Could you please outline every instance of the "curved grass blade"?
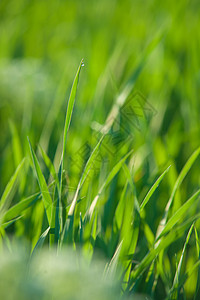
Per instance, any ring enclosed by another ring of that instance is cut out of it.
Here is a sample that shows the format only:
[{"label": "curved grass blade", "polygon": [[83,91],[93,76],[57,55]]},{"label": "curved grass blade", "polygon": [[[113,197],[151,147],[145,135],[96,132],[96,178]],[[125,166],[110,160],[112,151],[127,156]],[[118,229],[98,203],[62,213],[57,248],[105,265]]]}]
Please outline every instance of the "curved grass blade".
[{"label": "curved grass blade", "polygon": [[178,209],[174,215],[170,218],[163,230],[157,239],[158,240],[165,234],[170,230],[171,230],[174,225],[185,215],[192,206],[193,205],[195,201],[199,199],[198,196],[200,195],[200,191],[199,189],[196,193],[183,204],[180,209]]},{"label": "curved grass blade", "polygon": [[186,229],[196,220],[200,218],[200,214],[197,214],[179,226],[175,229],[170,231],[167,235],[163,237],[157,247],[151,249],[144,258],[141,262],[141,263],[137,265],[131,274],[131,278],[128,287],[129,291],[130,290],[132,289],[138,277],[143,274],[144,271],[149,267],[152,262],[157,256],[159,253],[165,249],[176,240],[184,235]]},{"label": "curved grass blade", "polygon": [[87,176],[90,171],[93,164],[98,154],[99,148],[101,144],[104,137],[103,135],[102,137],[98,143],[97,144],[90,156],[86,164],[83,172],[79,181],[74,197],[69,209],[68,214],[67,212],[67,217],[62,234],[61,243],[62,244],[65,237],[68,233],[65,231],[68,231],[71,226],[70,224],[73,222],[74,211],[77,201],[79,192]]},{"label": "curved grass blade", "polygon": [[188,232],[184,246],[182,252],[177,269],[175,275],[172,288],[170,293],[171,295],[170,299],[177,299],[178,293],[178,289],[180,288],[179,281],[181,269],[182,264],[183,260],[184,252],[185,254],[186,247],[189,241],[194,225],[194,223],[193,223]]},{"label": "curved grass blade", "polygon": [[40,151],[42,155],[44,162],[46,166],[50,172],[53,178],[57,184],[58,186],[58,177],[54,166],[49,157],[44,150],[43,150],[41,146],[39,146]]},{"label": "curved grass blade", "polygon": [[165,208],[164,216],[163,217],[159,225],[157,230],[156,237],[158,237],[164,228],[167,221],[168,213],[174,199],[176,192],[180,186],[184,179],[187,174],[200,153],[200,146],[196,151],[195,150],[184,166],[177,179],[173,189],[169,200]]},{"label": "curved grass blade", "polygon": [[[60,212],[61,201],[62,185],[62,177],[64,162],[64,157],[66,149],[67,135],[69,128],[71,120],[72,114],[76,96],[77,89],[79,78],[80,72],[83,65],[83,58],[80,63],[76,74],[73,82],[69,98],[68,103],[66,115],[65,122],[63,137],[63,146],[61,158],[58,175],[59,182],[59,186],[57,198],[57,206],[55,214],[56,218],[55,223],[56,221],[57,226],[59,226],[59,218],[62,225],[62,218],[61,213],[56,213],[59,212]],[[75,202],[74,205],[75,206],[76,201],[73,202]]]},{"label": "curved grass blade", "polygon": [[22,218],[22,216],[19,216],[11,220],[9,220],[9,221],[2,224],[1,223],[1,228],[5,228],[4,229],[8,227],[18,220]]},{"label": "curved grass blade", "polygon": [[25,210],[29,207],[33,205],[41,196],[41,193],[37,193],[21,201],[15,205],[10,208],[5,214],[3,218],[5,223],[11,220],[12,219],[16,218],[18,216]]},{"label": "curved grass blade", "polygon": [[140,206],[140,212],[142,212],[142,211],[150,199],[154,192],[156,190],[163,178],[169,170],[171,166],[169,166],[161,175],[156,181],[148,192],[146,196]]},{"label": "curved grass blade", "polygon": [[85,180],[88,175],[89,171],[90,171],[93,164],[98,154],[99,148],[103,140],[104,136],[102,136],[102,137],[98,143],[97,144],[90,156],[85,166],[84,170],[82,174],[76,190],[74,198],[70,207],[68,215],[72,215],[74,211],[75,206],[77,201],[78,194]]},{"label": "curved grass blade", "polygon": [[31,254],[31,256],[33,256],[37,250],[38,250],[42,247],[47,236],[50,230],[50,227],[48,227],[43,233],[40,237],[33,250]]},{"label": "curved grass blade", "polygon": [[80,72],[83,65],[83,58],[80,63],[76,74],[73,82],[69,98],[68,103],[65,120],[65,123],[63,137],[63,146],[60,164],[59,171],[59,175],[60,175],[59,179],[60,189],[60,195],[61,197],[62,183],[62,174],[64,161],[64,157],[66,149],[67,135],[69,128],[71,120],[72,114],[76,96],[77,89],[79,78]]},{"label": "curved grass blade", "polygon": [[133,152],[133,150],[132,150],[122,158],[114,167],[109,174],[106,179],[103,183],[99,190],[97,195],[95,197],[89,208],[88,213],[90,217],[90,219],[93,213],[99,198],[102,192],[115,176],[119,171],[126,160]]},{"label": "curved grass blade", "polygon": [[108,266],[107,267],[107,271],[106,269],[105,276],[106,278],[110,276],[115,276],[116,271],[117,267],[118,260],[120,255],[120,253],[122,246],[123,241],[121,241],[117,247],[115,252]]},{"label": "curved grass blade", "polygon": [[62,159],[64,158],[66,147],[67,135],[69,128],[71,120],[73,109],[75,101],[77,89],[80,72],[83,65],[83,58],[80,63],[75,77],[73,83],[71,90],[69,99],[67,109],[65,123],[63,139],[63,148]]},{"label": "curved grass blade", "polygon": [[29,138],[28,138],[30,150],[34,167],[37,177],[37,178],[42,196],[45,209],[49,225],[51,226],[52,220],[52,201],[48,188],[47,184],[43,175],[38,161],[34,151],[31,145]]},{"label": "curved grass blade", "polygon": [[24,158],[17,168],[15,172],[9,181],[1,197],[0,202],[0,212],[3,209],[7,209],[5,208],[9,206],[11,200],[10,199],[11,194],[18,177],[19,174],[22,169],[23,166],[25,161],[25,158]]}]

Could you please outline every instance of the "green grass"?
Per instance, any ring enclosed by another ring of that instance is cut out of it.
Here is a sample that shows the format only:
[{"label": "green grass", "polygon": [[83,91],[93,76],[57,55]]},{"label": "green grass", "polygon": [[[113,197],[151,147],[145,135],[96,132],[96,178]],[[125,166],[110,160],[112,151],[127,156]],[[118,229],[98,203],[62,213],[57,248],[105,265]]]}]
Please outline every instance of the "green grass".
[{"label": "green grass", "polygon": [[[0,2],[0,99],[0,200],[0,246],[1,250],[0,277],[5,286],[0,288],[0,298],[12,299],[12,293],[16,293],[16,299],[30,299],[27,289],[32,290],[33,299],[49,299],[49,294],[56,299],[80,299],[79,290],[85,289],[81,299],[97,292],[91,299],[143,298],[152,299],[200,299],[199,274],[200,266],[199,237],[200,223],[199,219],[200,179],[199,175],[200,149],[199,101],[198,96],[199,78],[199,1],[175,3],[170,0],[163,2],[150,0],[145,3],[138,1],[88,1],[32,1]],[[13,281],[18,271],[19,279],[9,291],[8,283]],[[17,244],[25,245],[25,253]],[[43,287],[38,281],[37,277],[44,283]],[[48,274],[44,275],[44,269],[48,269]]]}]

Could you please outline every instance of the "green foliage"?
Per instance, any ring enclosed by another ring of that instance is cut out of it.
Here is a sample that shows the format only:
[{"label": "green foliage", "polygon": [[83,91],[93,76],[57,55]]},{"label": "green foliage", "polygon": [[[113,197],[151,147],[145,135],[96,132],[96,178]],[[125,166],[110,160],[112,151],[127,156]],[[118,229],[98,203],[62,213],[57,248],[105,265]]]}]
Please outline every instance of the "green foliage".
[{"label": "green foliage", "polygon": [[[0,266],[0,276],[8,291],[8,282],[12,282],[15,274],[13,270],[21,270],[11,292],[19,294],[22,286],[31,290],[37,299],[49,299],[49,294],[56,299],[62,299],[68,293],[70,299],[80,299],[79,289],[87,285],[86,294],[98,290],[95,280],[101,282],[99,293],[91,299],[137,298],[138,293],[149,299],[198,299],[200,294],[199,284],[200,272],[199,234],[200,227],[199,198],[200,191],[199,162],[200,147],[199,142],[200,131],[199,114],[199,47],[200,43],[199,28],[199,1],[146,1],[145,6],[142,1],[84,1],[2,1],[0,3],[0,124],[1,128],[0,135],[0,247],[3,251]],[[18,255],[14,241],[20,243],[26,241],[26,254],[15,261],[5,254],[8,250]],[[40,264],[44,258],[44,268],[48,267],[48,256],[59,265],[46,278],[39,268]],[[73,248],[72,262],[61,267],[62,253],[68,253],[65,246]],[[97,270],[98,276],[92,272],[92,267],[97,255],[104,257],[103,268]],[[111,283],[114,287],[113,277],[119,289],[105,287],[105,280],[112,278]],[[86,269],[77,268],[75,255],[87,265]],[[21,298],[17,294],[16,299],[31,299],[24,289]],[[44,287],[36,282],[37,272],[45,283]],[[69,292],[71,277],[77,284]],[[6,299],[2,285],[0,298]],[[31,275],[26,278],[27,264]],[[89,275],[87,283],[82,279]],[[74,82],[69,87],[75,73]],[[3,256],[7,262],[3,266]]]}]

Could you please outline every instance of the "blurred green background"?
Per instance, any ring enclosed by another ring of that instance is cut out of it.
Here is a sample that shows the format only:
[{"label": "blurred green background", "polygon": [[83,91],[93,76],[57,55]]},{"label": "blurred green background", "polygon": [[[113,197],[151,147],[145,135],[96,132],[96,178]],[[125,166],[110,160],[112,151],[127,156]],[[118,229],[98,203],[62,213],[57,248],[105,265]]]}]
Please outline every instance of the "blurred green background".
[{"label": "blurred green background", "polygon": [[[129,144],[112,155],[104,151],[104,157],[109,162],[101,167],[100,182],[106,173],[131,147],[135,152],[134,178],[140,203],[157,177],[168,165],[173,164],[166,180],[152,198],[153,207],[146,220],[154,234],[175,181],[187,159],[200,144],[200,102],[199,98],[200,88],[200,2],[196,0],[167,1],[149,0],[103,0],[99,1],[85,0],[80,1],[48,0],[0,0],[0,193],[1,195],[10,177],[22,159],[28,152],[27,135],[35,149],[39,143],[58,167],[67,101],[74,76],[81,59],[84,58],[84,67],[81,72],[75,106],[67,144],[67,156],[65,164],[67,170],[66,183],[66,193],[73,193],[88,154],[81,155],[81,163],[77,166],[72,162],[77,160],[77,154],[87,143],[91,150],[95,143],[93,137],[96,126],[104,123],[118,95],[123,89],[134,72],[139,69],[139,74],[136,79],[133,92],[142,96],[154,112],[149,120],[141,119],[141,129],[130,129],[133,137]],[[35,233],[37,221],[41,218],[37,214],[40,209],[38,204],[32,216],[29,210],[23,221],[19,220],[10,230],[20,237],[24,235],[27,239],[36,241],[42,230],[42,222]],[[200,183],[198,159],[177,195],[175,210],[196,191]],[[26,179],[15,196],[14,203],[39,189],[32,171],[27,168]],[[108,224],[112,223],[116,202],[109,200],[102,216],[103,231],[107,232],[104,241],[108,241],[111,235]],[[104,196],[104,203],[107,198],[117,197],[121,191],[125,181],[122,173],[112,185],[110,194]],[[87,204],[95,194],[98,184],[96,177],[91,185],[86,185],[81,196],[87,195]],[[112,258],[114,246],[111,241],[112,246],[104,251],[108,257]],[[45,176],[50,176],[43,165]],[[34,229],[29,221],[34,219]]]},{"label": "blurred green background", "polygon": [[48,115],[53,105],[57,108],[51,111],[51,125],[52,129],[50,154],[53,158],[60,137],[64,121],[64,115],[63,111],[66,107],[66,101],[74,75],[81,58],[84,58],[85,67],[81,75],[78,98],[75,108],[70,136],[71,146],[69,152],[82,140],[80,144],[87,139],[90,125],[92,121],[104,122],[116,95],[131,73],[137,66],[147,46],[161,32],[162,39],[148,58],[147,62],[136,83],[136,87],[148,100],[158,112],[152,123],[151,147],[162,142],[169,157],[176,158],[178,170],[187,157],[199,144],[199,121],[200,103],[198,99],[200,78],[199,57],[200,47],[199,16],[199,1],[194,1],[151,1],[80,1],[5,1],[1,0],[0,5],[0,144],[0,157],[1,191],[14,169],[11,146],[11,136],[7,120],[13,120],[17,127],[21,142],[26,144],[26,135],[30,136],[34,145],[39,141]]}]

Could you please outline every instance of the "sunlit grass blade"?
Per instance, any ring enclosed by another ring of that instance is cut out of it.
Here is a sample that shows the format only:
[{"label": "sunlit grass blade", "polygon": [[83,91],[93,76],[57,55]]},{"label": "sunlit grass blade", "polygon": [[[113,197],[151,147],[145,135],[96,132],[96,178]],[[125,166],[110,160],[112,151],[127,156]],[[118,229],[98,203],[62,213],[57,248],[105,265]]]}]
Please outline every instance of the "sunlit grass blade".
[{"label": "sunlit grass blade", "polygon": [[173,202],[176,192],[180,186],[184,179],[187,174],[200,153],[200,146],[190,157],[184,166],[179,175],[176,181],[173,189],[169,200],[165,208],[164,216],[163,217],[158,227],[156,236],[158,237],[163,229],[167,221],[168,213],[171,206]]},{"label": "sunlit grass blade", "polygon": [[198,197],[200,194],[200,190],[198,190],[192,197],[185,202],[182,206],[169,220],[165,226],[157,240],[158,240],[165,234],[172,229],[174,225],[176,225],[189,210],[191,208],[195,201],[196,201],[200,198]]},{"label": "sunlit grass blade", "polygon": [[71,120],[72,114],[76,96],[77,89],[79,78],[80,72],[83,65],[83,58],[80,63],[76,74],[73,82],[69,98],[68,103],[65,120],[64,130],[63,137],[63,145],[61,158],[59,170],[60,177],[59,180],[60,185],[59,196],[61,196],[62,184],[62,175],[64,160],[64,158],[66,150],[67,135],[69,128]]},{"label": "sunlit grass blade", "polygon": [[156,190],[163,178],[169,170],[170,166],[161,174],[161,175],[156,181],[148,192],[140,206],[140,212],[142,212],[144,208],[150,199],[154,192]]},{"label": "sunlit grass blade", "polygon": [[71,90],[69,99],[67,109],[65,122],[63,138],[63,155],[62,159],[64,159],[65,152],[66,148],[67,135],[69,128],[71,120],[73,109],[75,101],[77,89],[79,78],[80,72],[83,65],[83,58],[80,63],[75,77],[73,83]]},{"label": "sunlit grass blade", "polygon": [[24,158],[17,168],[15,172],[9,181],[1,197],[0,202],[0,215],[2,212],[2,210],[6,210],[9,205],[10,205],[11,197],[10,197],[13,190],[15,184],[17,180],[18,176],[21,171],[23,167],[25,162],[25,158]]},{"label": "sunlit grass blade", "polygon": [[13,151],[14,159],[16,167],[19,165],[23,158],[23,153],[21,144],[20,139],[18,134],[17,129],[15,125],[12,120],[9,120],[9,124],[12,135],[12,141]]},{"label": "sunlit grass blade", "polygon": [[135,282],[138,277],[138,276],[142,275],[145,270],[149,267],[152,262],[160,252],[167,248],[170,245],[179,238],[182,237],[185,232],[186,229],[196,220],[200,218],[200,214],[197,214],[176,228],[170,231],[167,235],[163,237],[157,247],[151,249],[140,263],[135,267],[131,273],[131,277],[128,288],[131,290],[133,287]]},{"label": "sunlit grass blade", "polygon": [[99,198],[102,192],[106,187],[112,180],[119,171],[126,160],[133,152],[133,150],[132,150],[122,158],[113,168],[101,186],[98,192],[90,206],[89,210],[88,211],[89,216],[91,217],[93,213]]},{"label": "sunlit grass blade", "polygon": [[98,154],[100,146],[104,137],[103,135],[102,137],[97,144],[91,154],[86,164],[80,179],[74,196],[68,212],[67,213],[67,219],[66,219],[62,234],[61,243],[62,245],[65,235],[66,237],[67,232],[71,226],[70,224],[74,221],[73,220],[74,212],[78,197],[79,192],[92,167],[95,160]]},{"label": "sunlit grass blade", "polygon": [[42,196],[45,209],[49,225],[51,226],[52,220],[52,200],[49,192],[48,187],[43,174],[42,173],[40,166],[34,151],[32,147],[29,139],[28,138],[30,150],[34,167],[37,177],[37,178]]},{"label": "sunlit grass blade", "polygon": [[186,247],[189,241],[194,225],[194,223],[193,223],[188,232],[184,246],[182,252],[177,269],[175,275],[172,288],[171,290],[171,294],[170,299],[177,299],[178,295],[178,289],[180,288],[179,281],[181,269],[182,264],[183,260],[184,252],[185,254]]},{"label": "sunlit grass blade", "polygon": [[124,216],[125,204],[126,203],[125,198],[126,193],[128,185],[128,180],[124,186],[123,190],[121,194],[120,199],[115,212],[114,220],[114,224],[116,224],[117,228],[118,231],[121,228]]},{"label": "sunlit grass blade", "polygon": [[31,254],[33,256],[36,252],[38,250],[42,247],[47,236],[50,230],[50,227],[48,227],[43,233],[40,237],[35,246]]},{"label": "sunlit grass blade", "polygon": [[40,145],[39,148],[41,153],[46,166],[57,184],[58,186],[58,177],[54,166],[49,157],[46,153],[42,148]]},{"label": "sunlit grass blade", "polygon": [[121,241],[117,247],[115,252],[106,270],[105,276],[107,277],[108,276],[115,276],[117,267],[118,261],[120,255],[120,251],[122,246],[123,241]]},{"label": "sunlit grass blade", "polygon": [[101,138],[92,152],[86,164],[80,179],[76,190],[75,195],[72,202],[69,210],[68,215],[72,215],[74,211],[77,200],[78,195],[81,188],[90,171],[97,156],[99,151],[99,148],[103,140],[104,136],[101,137],[103,138]]},{"label": "sunlit grass blade", "polygon": [[[62,227],[62,216],[60,210],[61,203],[62,185],[62,177],[64,162],[64,158],[66,150],[67,135],[69,128],[71,120],[73,110],[76,96],[77,89],[79,78],[80,72],[83,65],[83,58],[80,63],[76,74],[73,82],[69,98],[68,103],[65,120],[64,130],[63,137],[63,145],[61,158],[58,175],[59,185],[57,199],[57,203],[55,215],[56,219],[55,221],[58,227],[59,221],[59,219]],[[76,202],[77,201],[74,201],[74,207]]]},{"label": "sunlit grass blade", "polygon": [[4,216],[3,215],[4,222],[7,222],[11,220],[12,219],[16,218],[18,216],[25,210],[34,204],[40,198],[41,194],[42,193],[37,193],[21,201],[7,210]]},{"label": "sunlit grass blade", "polygon": [[18,220],[22,218],[22,216],[19,216],[17,217],[2,224],[1,223],[1,228],[5,228],[4,229],[8,227]]}]

